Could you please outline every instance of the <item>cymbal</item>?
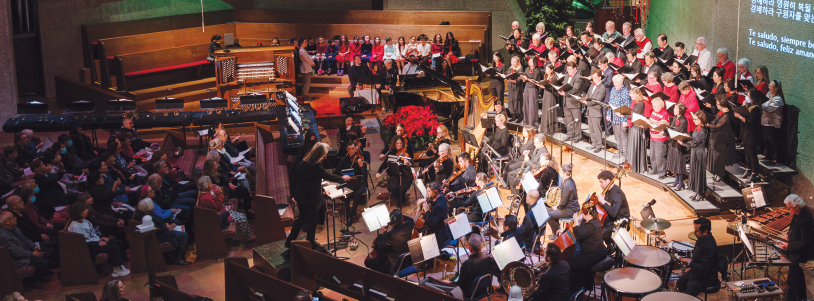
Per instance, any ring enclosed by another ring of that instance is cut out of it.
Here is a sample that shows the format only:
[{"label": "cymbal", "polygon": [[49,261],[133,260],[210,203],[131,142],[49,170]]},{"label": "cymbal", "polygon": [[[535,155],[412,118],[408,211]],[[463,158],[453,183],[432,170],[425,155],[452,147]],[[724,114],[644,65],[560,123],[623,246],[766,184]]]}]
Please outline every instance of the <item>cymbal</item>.
[{"label": "cymbal", "polygon": [[653,218],[655,219],[651,219],[643,220],[640,225],[644,228],[648,230],[665,230],[671,227],[671,223],[668,221],[664,219],[660,218]]},{"label": "cymbal", "polygon": [[689,232],[688,234],[688,238],[694,241],[697,241],[697,235],[693,232]]}]

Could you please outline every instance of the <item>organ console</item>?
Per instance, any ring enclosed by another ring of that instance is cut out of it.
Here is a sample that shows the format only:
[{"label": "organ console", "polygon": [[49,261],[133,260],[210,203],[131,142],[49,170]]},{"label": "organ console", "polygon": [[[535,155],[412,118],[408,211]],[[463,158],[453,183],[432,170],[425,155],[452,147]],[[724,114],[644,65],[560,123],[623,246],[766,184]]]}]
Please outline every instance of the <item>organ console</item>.
[{"label": "organ console", "polygon": [[285,98],[278,97],[278,92],[288,91],[293,93],[296,81],[294,60],[295,50],[293,46],[261,46],[255,47],[232,48],[217,50],[215,54],[216,81],[218,97],[228,100],[230,109],[240,109],[245,111],[258,110],[265,110],[274,105],[285,105]]}]

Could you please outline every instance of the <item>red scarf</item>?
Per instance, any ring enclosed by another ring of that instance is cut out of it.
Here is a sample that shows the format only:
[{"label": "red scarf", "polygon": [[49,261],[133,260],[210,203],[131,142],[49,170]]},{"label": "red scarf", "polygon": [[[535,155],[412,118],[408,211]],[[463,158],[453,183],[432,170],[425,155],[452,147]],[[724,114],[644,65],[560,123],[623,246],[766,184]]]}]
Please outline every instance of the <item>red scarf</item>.
[{"label": "red scarf", "polygon": [[503,63],[499,62],[495,65],[499,68],[503,67]]}]

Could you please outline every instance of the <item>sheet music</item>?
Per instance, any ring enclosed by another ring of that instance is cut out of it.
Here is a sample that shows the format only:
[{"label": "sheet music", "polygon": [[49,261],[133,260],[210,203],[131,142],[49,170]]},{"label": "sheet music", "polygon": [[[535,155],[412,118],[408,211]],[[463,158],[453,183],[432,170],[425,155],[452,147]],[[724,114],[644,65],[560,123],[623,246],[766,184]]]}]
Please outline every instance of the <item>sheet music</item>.
[{"label": "sheet music", "polygon": [[488,196],[485,192],[477,195],[477,199],[482,210],[482,212],[488,212],[492,210],[493,208],[488,198]]},{"label": "sheet music", "polygon": [[472,229],[469,223],[467,215],[464,213],[462,213],[445,221],[449,227],[453,238],[457,239],[465,235],[470,233]]},{"label": "sheet music", "polygon": [[501,270],[509,263],[515,261],[522,261],[525,256],[516,239],[509,239],[495,246],[493,250],[493,256],[498,265]]},{"label": "sheet music", "polygon": [[524,175],[522,180],[521,181],[524,191],[528,193],[528,192],[533,190],[537,190],[540,184],[539,183],[534,176],[531,171],[527,171]]},{"label": "sheet music", "polygon": [[[495,209],[503,204],[496,187],[492,186],[484,191],[478,196],[478,200],[481,205],[483,212],[487,212]],[[486,205],[486,207],[483,206]]]},{"label": "sheet music", "polygon": [[683,133],[676,131],[673,130],[669,128],[667,128],[669,136],[672,137],[684,136],[685,137],[691,138],[690,136],[684,133]]},{"label": "sheet music", "polygon": [[534,205],[532,205],[530,209],[536,222],[536,225],[538,228],[541,227],[549,220],[550,216],[543,203],[540,198]]},{"label": "sheet music", "polygon": [[366,225],[370,232],[372,232],[376,231],[381,228],[381,226],[376,217],[376,215],[374,211],[367,211],[367,210],[362,213],[362,217]]},{"label": "sheet music", "polygon": [[31,168],[26,168],[22,171],[24,171],[24,176],[27,177],[33,176],[35,174],[29,169]]},{"label": "sheet music", "polygon": [[441,54],[439,53],[435,53],[437,54],[432,54],[432,58],[437,58],[441,56]]},{"label": "sheet music", "polygon": [[390,221],[389,211],[388,210],[385,204],[380,204],[380,205],[372,207],[370,211],[373,212],[380,225],[380,227],[383,227],[387,225]]},{"label": "sheet music", "polygon": [[38,150],[38,152],[43,152],[51,148],[54,143],[54,142],[49,136],[43,143],[42,141],[42,145]]},{"label": "sheet music", "polygon": [[755,255],[754,248],[751,243],[751,242],[746,234],[743,229],[746,225],[741,225],[739,224],[737,228],[738,228],[738,233],[743,243],[748,249],[750,254]]},{"label": "sheet music", "polygon": [[429,234],[431,235],[424,236],[420,238],[420,243],[422,250],[424,260],[431,259],[440,256],[440,252],[436,238],[435,234]]},{"label": "sheet music", "polygon": [[613,240],[625,256],[628,256],[632,250],[636,246],[637,245],[625,228],[621,228],[611,236]]},{"label": "sheet music", "polygon": [[761,187],[755,187],[751,189],[752,191],[753,200],[754,206],[755,208],[759,208],[767,205],[766,201],[765,201],[763,192]]},{"label": "sheet music", "polygon": [[668,108],[675,105],[676,103],[671,101],[665,100],[664,101],[666,105],[665,107]]},{"label": "sheet music", "polygon": [[637,121],[641,120],[649,125],[649,121],[648,118],[640,114],[634,112],[633,111],[632,116],[634,122]]},{"label": "sheet music", "polygon": [[426,187],[421,179],[416,179],[416,180],[415,184],[423,198],[428,198],[428,193],[427,195]]},{"label": "sheet music", "polygon": [[338,186],[335,184],[333,185],[328,185],[323,187],[323,188],[325,192],[331,199],[335,199],[343,196],[351,192],[347,191],[346,192],[346,188],[339,189],[335,188]]},{"label": "sheet music", "polygon": [[287,209],[287,206],[286,208],[278,209],[278,213],[281,217],[284,214]]}]

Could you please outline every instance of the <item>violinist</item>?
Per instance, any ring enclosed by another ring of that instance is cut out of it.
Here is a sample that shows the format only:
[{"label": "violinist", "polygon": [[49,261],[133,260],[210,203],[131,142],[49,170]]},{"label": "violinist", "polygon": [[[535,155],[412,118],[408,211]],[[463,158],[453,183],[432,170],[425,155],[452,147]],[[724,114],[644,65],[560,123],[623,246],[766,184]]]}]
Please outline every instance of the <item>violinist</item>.
[{"label": "violinist", "polygon": [[[616,185],[612,182],[615,176],[611,171],[603,170],[597,177],[601,186],[603,191],[608,190],[604,195],[597,195],[599,201],[607,215],[605,219],[603,238],[605,242],[609,245],[612,243],[612,238],[614,223],[619,220],[630,218],[630,211],[628,202],[624,193],[619,186]],[[626,221],[621,223],[621,227],[627,227],[628,222]]]},{"label": "violinist", "polygon": [[451,208],[468,208],[467,215],[469,221],[475,223],[483,221],[483,213],[477,199],[477,193],[487,185],[488,179],[487,174],[483,173],[477,173],[475,176],[475,185],[470,187],[447,193],[447,198],[453,201]]},{"label": "violinist", "polygon": [[[354,177],[360,177],[362,181],[366,181],[368,170],[367,162],[365,161],[361,151],[355,143],[350,141],[345,144],[345,148],[347,155],[341,158],[334,170],[333,174],[340,176],[344,175],[343,171],[351,169]],[[352,224],[352,220],[357,214],[357,207],[361,204],[366,204],[365,193],[367,189],[366,185],[359,187],[347,187],[354,191],[346,197],[345,207],[348,227]]]},{"label": "violinist", "polygon": [[453,162],[450,158],[450,154],[451,150],[449,144],[444,143],[439,145],[438,151],[439,157],[426,167],[422,170],[422,175],[426,173],[440,186],[452,173],[455,164]]},{"label": "violinist", "polygon": [[560,229],[559,220],[561,218],[568,218],[579,212],[580,207],[578,199],[577,188],[575,182],[572,177],[573,164],[566,164],[561,167],[560,175],[563,178],[561,186],[560,197],[560,204],[555,208],[548,208],[550,218],[547,222],[553,233],[555,233]]},{"label": "violinist", "polygon": [[456,157],[458,170],[457,170],[448,178],[443,181],[444,186],[448,187],[451,191],[457,191],[469,187],[475,186],[475,180],[476,172],[474,167],[471,163],[471,158],[469,153],[463,152]]},{"label": "violinist", "polygon": [[[606,258],[606,251],[602,236],[602,228],[597,219],[597,212],[595,207],[586,207],[584,214],[574,213],[573,218],[573,225],[572,232],[577,239],[581,252],[569,261],[570,268],[569,285],[572,294],[582,287],[591,287],[594,283],[594,274],[591,270],[592,266]],[[558,231],[559,236],[562,231]]]},{"label": "violinist", "polygon": [[389,176],[387,189],[390,193],[390,201],[395,200],[399,207],[403,207],[407,202],[405,194],[413,182],[413,176],[410,167],[412,164],[412,159],[409,155],[406,147],[407,141],[401,136],[396,136],[391,140],[389,153],[394,156],[398,157],[395,168],[390,168],[390,164],[381,164],[376,176],[377,180],[386,171]]},{"label": "violinist", "polygon": [[[397,137],[404,137],[405,131],[405,126],[400,123],[396,125],[395,131],[395,135],[389,139],[387,146],[381,151],[379,158],[384,160],[388,154],[390,154],[390,146]],[[414,157],[414,147],[412,143],[408,142],[405,137],[405,141],[407,141],[407,153],[411,159]]]},{"label": "violinist", "polygon": [[409,251],[407,242],[411,239],[415,223],[413,219],[408,216],[403,216],[401,209],[393,209],[389,212],[390,220],[388,226],[392,228],[384,234],[379,234],[374,241],[372,246],[377,256],[372,258],[369,256],[364,262],[365,266],[373,270],[390,275],[393,275],[398,264],[397,262],[399,255]]},{"label": "violinist", "polygon": [[438,158],[439,148],[440,144],[450,144],[449,132],[446,126],[440,124],[436,129],[436,136],[434,140],[429,144],[427,149],[424,153],[419,156],[419,166],[426,166],[434,162]]},{"label": "violinist", "polygon": [[[347,115],[344,120],[344,127],[340,127],[338,130],[338,138],[341,146],[346,145],[350,141],[358,141],[366,130],[366,128],[360,125],[356,117],[352,115]],[[340,149],[338,155],[339,156],[344,156],[345,154],[344,149]],[[359,148],[363,148],[363,146],[358,144]]]},{"label": "violinist", "polygon": [[435,234],[437,243],[440,249],[443,249],[452,238],[449,229],[444,221],[448,215],[448,205],[447,200],[441,192],[441,186],[436,183],[427,183],[426,188],[428,198],[424,199],[424,198],[418,200],[416,205],[423,209],[423,216],[427,230],[426,234]]}]

